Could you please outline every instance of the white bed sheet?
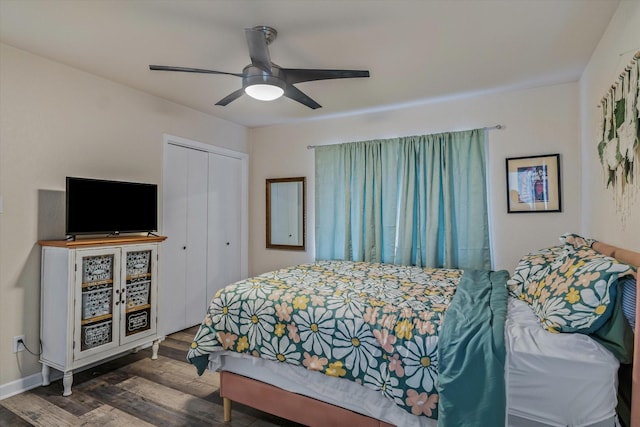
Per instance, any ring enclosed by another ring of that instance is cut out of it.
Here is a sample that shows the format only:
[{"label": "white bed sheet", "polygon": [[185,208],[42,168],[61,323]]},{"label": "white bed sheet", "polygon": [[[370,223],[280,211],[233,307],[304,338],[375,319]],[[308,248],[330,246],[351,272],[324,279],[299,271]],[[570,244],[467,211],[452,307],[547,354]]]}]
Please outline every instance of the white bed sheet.
[{"label": "white bed sheet", "polygon": [[[589,426],[604,422],[611,426],[615,416],[618,362],[614,355],[602,346],[587,336],[580,334],[553,334],[543,329],[531,308],[523,302],[509,297],[508,306],[508,317],[505,330],[507,350],[508,413],[553,426]],[[568,395],[576,398],[567,399]]]},{"label": "white bed sheet", "polygon": [[[508,426],[517,426],[617,426],[615,413],[618,361],[608,350],[586,336],[578,334],[552,334],[542,329],[534,313],[525,303],[509,298],[505,335],[507,350],[507,368],[505,374],[507,384]],[[214,370],[225,370],[256,379],[293,392],[318,399],[403,427],[437,427],[437,422],[426,417],[416,417],[401,409],[378,393],[352,382],[334,378],[294,366],[230,352],[223,352],[210,355],[209,369]],[[570,400],[566,396],[576,396]]]},{"label": "white bed sheet", "polygon": [[366,388],[354,382],[329,376],[292,365],[262,359],[232,352],[224,352],[217,355],[210,355],[210,369],[228,371],[249,377],[278,387],[285,390],[317,399],[399,426],[414,427],[437,427],[437,421],[424,417],[417,417],[405,411],[376,391]]}]

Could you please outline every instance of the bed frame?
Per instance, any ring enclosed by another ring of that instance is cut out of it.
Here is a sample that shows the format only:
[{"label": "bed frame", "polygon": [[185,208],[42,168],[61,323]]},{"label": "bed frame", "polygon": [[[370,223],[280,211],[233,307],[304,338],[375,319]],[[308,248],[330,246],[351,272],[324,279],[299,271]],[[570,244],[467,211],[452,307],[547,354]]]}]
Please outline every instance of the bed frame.
[{"label": "bed frame", "polygon": [[[231,402],[234,401],[277,416],[312,427],[333,426],[368,427],[392,427],[392,425],[325,402],[281,389],[263,382],[225,371],[220,371],[220,394],[223,399],[225,422],[231,422]],[[634,338],[634,347],[631,410],[631,427],[640,427],[640,285],[636,300],[636,332]],[[592,247],[597,251],[631,265],[640,267],[640,253],[612,246],[597,241]]]},{"label": "bed frame", "polygon": [[340,426],[359,427],[392,427],[392,425],[322,401],[287,391],[265,383],[226,371],[220,371],[220,394],[223,398],[224,418],[225,423],[231,421],[231,400],[251,407],[292,421],[312,427]]},{"label": "bed frame", "polygon": [[[634,338],[634,352],[632,372],[631,423],[631,427],[640,427],[640,287],[639,283],[640,276],[636,270],[635,274],[637,290],[636,295],[636,307],[635,320],[636,328]],[[627,264],[640,268],[640,253],[620,248],[596,241],[593,245],[594,250],[615,258]]]}]

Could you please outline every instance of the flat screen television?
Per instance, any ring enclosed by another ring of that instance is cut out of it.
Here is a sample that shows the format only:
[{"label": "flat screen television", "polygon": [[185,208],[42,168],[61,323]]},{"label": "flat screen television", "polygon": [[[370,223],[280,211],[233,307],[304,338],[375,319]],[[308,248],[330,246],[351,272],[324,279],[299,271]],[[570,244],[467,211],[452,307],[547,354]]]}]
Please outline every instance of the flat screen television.
[{"label": "flat screen television", "polygon": [[74,177],[66,177],[66,235],[71,236],[93,234],[113,234],[157,231],[157,184],[104,180]]}]

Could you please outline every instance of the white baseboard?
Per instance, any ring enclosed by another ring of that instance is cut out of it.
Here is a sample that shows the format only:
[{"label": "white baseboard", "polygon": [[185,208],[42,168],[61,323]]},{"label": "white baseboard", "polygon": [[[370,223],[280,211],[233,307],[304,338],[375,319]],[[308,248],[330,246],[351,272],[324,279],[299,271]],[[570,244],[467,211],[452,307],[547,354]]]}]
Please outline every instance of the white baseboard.
[{"label": "white baseboard", "polygon": [[[5,384],[0,384],[0,400],[2,400],[37,387],[42,385],[42,373],[37,373]],[[102,360],[93,363],[74,370],[74,373],[80,372],[90,368],[123,356],[126,354],[134,352],[151,347],[152,341],[145,344],[125,352],[111,356]],[[63,377],[63,372],[60,371],[54,368],[50,368],[50,382],[57,381]],[[163,341],[167,336],[158,337],[159,342]]]},{"label": "white baseboard", "polygon": [[[40,386],[42,385],[42,373],[37,373],[5,384],[0,385],[0,400],[2,400]],[[51,370],[50,381],[52,382],[62,378],[62,372]]]}]

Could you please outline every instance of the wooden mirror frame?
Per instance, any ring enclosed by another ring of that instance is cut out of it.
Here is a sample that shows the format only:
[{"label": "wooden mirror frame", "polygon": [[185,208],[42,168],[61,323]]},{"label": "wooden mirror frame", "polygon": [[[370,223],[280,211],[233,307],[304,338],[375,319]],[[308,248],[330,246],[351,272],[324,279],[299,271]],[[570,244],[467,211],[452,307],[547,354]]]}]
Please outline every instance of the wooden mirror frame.
[{"label": "wooden mirror frame", "polygon": [[[271,249],[293,250],[306,251],[306,177],[293,177],[291,178],[282,178],[266,179],[266,248]],[[301,200],[298,200],[298,219],[302,222],[301,227],[301,244],[291,244],[273,243],[272,226],[272,185],[280,183],[301,183]]]}]

